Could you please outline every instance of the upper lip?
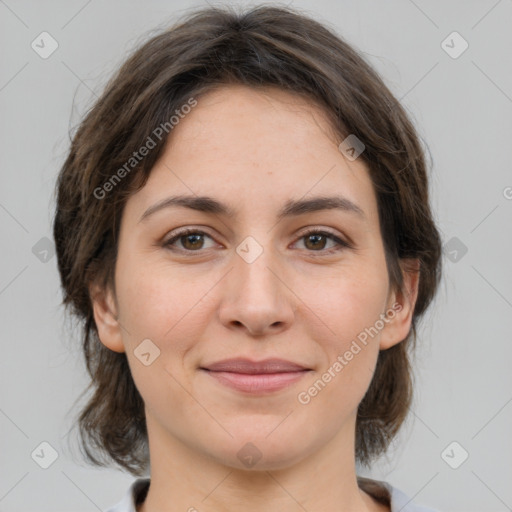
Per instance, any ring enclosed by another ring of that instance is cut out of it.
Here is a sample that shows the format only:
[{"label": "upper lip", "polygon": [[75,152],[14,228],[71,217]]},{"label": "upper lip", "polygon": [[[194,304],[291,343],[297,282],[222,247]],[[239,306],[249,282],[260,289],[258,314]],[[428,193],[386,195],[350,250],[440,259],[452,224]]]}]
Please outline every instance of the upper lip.
[{"label": "upper lip", "polygon": [[250,374],[279,373],[299,371],[307,370],[310,369],[297,363],[285,360],[273,358],[260,361],[255,361],[245,358],[236,358],[219,361],[200,368],[212,371],[237,373]]}]

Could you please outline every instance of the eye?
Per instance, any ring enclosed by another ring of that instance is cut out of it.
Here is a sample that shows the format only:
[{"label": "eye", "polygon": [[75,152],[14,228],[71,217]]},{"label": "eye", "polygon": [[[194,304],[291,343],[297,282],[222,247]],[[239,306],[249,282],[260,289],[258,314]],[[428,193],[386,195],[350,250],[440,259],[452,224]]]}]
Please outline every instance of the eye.
[{"label": "eye", "polygon": [[202,231],[195,229],[188,228],[181,231],[171,238],[164,243],[164,246],[173,249],[173,245],[178,241],[182,243],[182,248],[177,249],[191,252],[196,252],[199,250],[204,248],[204,240],[201,238],[205,236],[212,239],[209,235]]},{"label": "eye", "polygon": [[[332,232],[314,229],[302,234],[299,240],[304,240],[304,245],[309,249],[313,250],[308,252],[332,253],[347,248],[351,248],[350,244],[341,239]],[[326,241],[331,241],[335,245],[325,251]]]},{"label": "eye", "polygon": [[[299,241],[304,240],[304,245],[309,252],[317,252],[330,254],[346,248],[351,248],[350,244],[341,239],[333,233],[316,229],[312,229],[300,235]],[[197,252],[204,248],[204,236],[212,240],[211,236],[200,230],[191,228],[187,228],[177,233],[165,242],[163,246],[175,250],[189,252]],[[327,240],[334,244],[331,248],[326,249]],[[174,247],[177,242],[181,243],[181,247]]]}]

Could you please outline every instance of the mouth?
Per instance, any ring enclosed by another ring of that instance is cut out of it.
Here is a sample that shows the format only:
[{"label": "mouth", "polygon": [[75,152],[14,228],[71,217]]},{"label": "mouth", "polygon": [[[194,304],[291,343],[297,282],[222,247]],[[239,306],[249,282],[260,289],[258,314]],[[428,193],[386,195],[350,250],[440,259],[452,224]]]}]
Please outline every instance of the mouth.
[{"label": "mouth", "polygon": [[224,360],[198,368],[202,371],[208,374],[218,382],[223,385],[239,391],[251,394],[263,394],[280,390],[290,386],[301,379],[312,370],[300,364],[280,359],[269,359],[257,362],[242,358]]}]

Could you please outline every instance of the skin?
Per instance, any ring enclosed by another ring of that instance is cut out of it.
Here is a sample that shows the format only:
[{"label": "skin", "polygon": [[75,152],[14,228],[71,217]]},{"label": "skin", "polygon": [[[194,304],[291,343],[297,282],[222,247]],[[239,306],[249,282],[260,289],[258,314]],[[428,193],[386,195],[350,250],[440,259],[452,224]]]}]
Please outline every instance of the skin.
[{"label": "skin", "polygon": [[[363,160],[349,161],[337,148],[342,139],[334,135],[321,109],[310,101],[275,88],[255,89],[230,84],[198,99],[198,105],[174,127],[164,153],[153,169],[147,184],[128,200],[122,217],[114,293],[91,286],[95,318],[101,342],[115,352],[126,352],[134,380],[145,403],[151,463],[151,486],[140,512],[244,510],[250,512],[279,511],[389,511],[360,489],[356,480],[354,444],[357,407],[370,384],[379,352],[401,342],[408,334],[417,293],[418,273],[404,273],[406,293],[397,293],[390,288],[378,218],[376,197]],[[260,360],[276,356],[312,368],[298,383],[268,395],[248,395],[224,386],[198,368],[204,364],[238,356]],[[307,405],[298,402],[298,394],[309,389],[350,346],[359,333],[373,324],[395,304],[402,308]],[[364,218],[352,212],[331,209],[306,213],[277,221],[276,214],[288,200],[338,194],[348,198],[363,210]],[[178,194],[211,196],[235,210],[232,216],[200,212],[184,207],[164,208],[141,220],[144,211],[167,197]],[[264,252],[250,264],[235,251],[247,236],[253,237]],[[161,353],[148,367],[133,354],[143,339],[150,339]],[[304,237],[305,228],[327,229],[343,240],[352,240],[353,248],[339,247],[332,239]],[[256,446],[262,457],[253,467],[245,467],[236,454],[249,442]],[[183,226],[206,232],[202,238],[181,237],[171,247],[164,244]]]}]

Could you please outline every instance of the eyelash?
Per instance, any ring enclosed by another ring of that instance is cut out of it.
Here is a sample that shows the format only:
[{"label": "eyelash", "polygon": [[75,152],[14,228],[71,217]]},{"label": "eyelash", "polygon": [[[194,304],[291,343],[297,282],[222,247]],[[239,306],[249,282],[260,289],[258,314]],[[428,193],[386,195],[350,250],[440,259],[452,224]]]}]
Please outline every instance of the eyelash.
[{"label": "eyelash", "polygon": [[[313,234],[322,235],[335,242],[338,246],[330,249],[314,251],[305,249],[311,253],[318,253],[321,255],[332,254],[341,250],[348,249],[353,249],[352,245],[336,236],[335,234],[325,230],[311,229],[300,236],[297,240],[300,240]],[[198,229],[191,228],[187,228],[177,233],[171,238],[164,242],[163,246],[173,251],[179,251],[189,253],[199,253],[203,251],[200,249],[195,251],[193,250],[172,248],[171,246],[182,237],[192,234],[205,235],[210,238],[213,238],[205,232]]]}]

